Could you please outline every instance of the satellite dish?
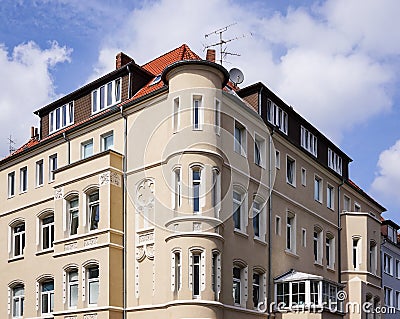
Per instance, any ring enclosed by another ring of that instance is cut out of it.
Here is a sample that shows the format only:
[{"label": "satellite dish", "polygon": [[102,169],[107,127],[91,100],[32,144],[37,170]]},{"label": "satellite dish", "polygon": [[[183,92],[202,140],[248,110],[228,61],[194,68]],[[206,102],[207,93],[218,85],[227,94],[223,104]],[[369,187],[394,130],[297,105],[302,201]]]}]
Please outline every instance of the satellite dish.
[{"label": "satellite dish", "polygon": [[236,68],[232,68],[229,72],[229,75],[230,79],[235,85],[240,84],[244,81],[244,77],[243,72]]}]

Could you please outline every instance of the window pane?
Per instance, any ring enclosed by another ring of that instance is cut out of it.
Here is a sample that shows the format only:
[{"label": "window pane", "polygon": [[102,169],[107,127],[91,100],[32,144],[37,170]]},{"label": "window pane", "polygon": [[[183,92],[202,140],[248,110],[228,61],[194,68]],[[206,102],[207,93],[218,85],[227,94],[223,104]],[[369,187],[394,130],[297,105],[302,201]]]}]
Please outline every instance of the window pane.
[{"label": "window pane", "polygon": [[111,82],[107,84],[107,106],[110,106],[112,103],[112,82]]},{"label": "window pane", "polygon": [[120,101],[121,97],[121,83],[120,79],[119,79],[115,81],[115,100],[116,102]]},{"label": "window pane", "polygon": [[105,88],[103,85],[100,89],[100,110],[102,110],[103,109],[105,105],[104,106],[105,102]]},{"label": "window pane", "polygon": [[78,295],[78,285],[76,284],[70,286],[70,301],[69,305],[71,306],[75,306],[77,305]]},{"label": "window pane", "polygon": [[89,283],[89,303],[92,304],[97,304],[99,291],[99,283],[98,281],[94,281]]}]

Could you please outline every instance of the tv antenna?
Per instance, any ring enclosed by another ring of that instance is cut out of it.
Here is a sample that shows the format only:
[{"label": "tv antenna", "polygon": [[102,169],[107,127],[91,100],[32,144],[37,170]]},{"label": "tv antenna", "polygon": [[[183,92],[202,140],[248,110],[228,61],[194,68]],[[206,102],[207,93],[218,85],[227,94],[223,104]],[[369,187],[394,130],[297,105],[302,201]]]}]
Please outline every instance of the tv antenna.
[{"label": "tv antenna", "polygon": [[13,153],[16,149],[15,148],[15,142],[12,138],[11,133],[10,136],[7,138],[9,146],[9,154]]},{"label": "tv antenna", "polygon": [[223,39],[223,33],[227,31],[230,27],[237,24],[236,22],[231,24],[211,32],[207,34],[205,34],[205,38],[207,38],[211,36],[212,35],[219,35],[219,42],[214,43],[210,45],[204,46],[204,50],[213,47],[219,46],[220,55],[220,59],[219,61],[222,66],[223,62],[224,58],[228,55],[236,56],[240,56],[240,54],[227,51],[227,43],[246,37],[246,35],[239,36],[226,40]]}]

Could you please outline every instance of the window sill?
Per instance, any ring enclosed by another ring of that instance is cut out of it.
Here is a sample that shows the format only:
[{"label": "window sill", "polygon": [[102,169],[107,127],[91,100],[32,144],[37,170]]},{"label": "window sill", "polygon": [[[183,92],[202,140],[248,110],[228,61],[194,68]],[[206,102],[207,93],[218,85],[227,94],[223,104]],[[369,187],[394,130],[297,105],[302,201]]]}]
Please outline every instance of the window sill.
[{"label": "window sill", "polygon": [[27,192],[27,190],[23,191],[22,191],[18,194],[21,195],[28,193]]},{"label": "window sill", "polygon": [[35,189],[41,188],[45,185],[43,184],[39,184],[41,185],[37,185],[36,184]]},{"label": "window sill", "polygon": [[23,260],[24,258],[24,256],[22,255],[19,256],[10,258],[8,260],[9,264],[10,262],[14,262],[19,260]]},{"label": "window sill", "polygon": [[335,212],[334,207],[326,207],[333,212]]},{"label": "window sill", "polygon": [[287,249],[285,249],[285,254],[286,254],[290,256],[298,259],[299,257],[299,255],[298,255],[294,252]]},{"label": "window sill", "polygon": [[234,150],[235,153],[242,156],[242,157],[247,158],[247,153],[245,152],[241,152]]},{"label": "window sill", "polygon": [[322,205],[323,203],[323,202],[319,200],[314,198],[315,202],[316,202]]},{"label": "window sill", "polygon": [[258,163],[254,163],[256,166],[262,169],[266,169],[266,167],[261,163],[262,164]]},{"label": "window sill", "polygon": [[234,231],[234,233],[245,238],[248,238],[249,236],[248,234],[239,229],[235,228]]},{"label": "window sill", "polygon": [[43,255],[48,253],[52,253],[54,252],[54,248],[48,248],[50,249],[41,250],[36,252],[35,254],[36,256]]},{"label": "window sill", "polygon": [[295,183],[291,183],[288,181],[286,181],[287,184],[294,188],[296,188],[296,184]]},{"label": "window sill", "polygon": [[13,196],[10,196],[6,199],[11,199],[15,197],[15,195],[11,195]]},{"label": "window sill", "polygon": [[331,266],[327,266],[327,270],[331,272],[335,272],[335,268]]},{"label": "window sill", "polygon": [[323,264],[321,262],[315,261],[314,260],[314,265],[318,267],[323,268]]},{"label": "window sill", "polygon": [[254,239],[253,237],[254,241],[262,245],[266,246],[268,245],[267,242],[263,240],[259,237],[254,237]]}]

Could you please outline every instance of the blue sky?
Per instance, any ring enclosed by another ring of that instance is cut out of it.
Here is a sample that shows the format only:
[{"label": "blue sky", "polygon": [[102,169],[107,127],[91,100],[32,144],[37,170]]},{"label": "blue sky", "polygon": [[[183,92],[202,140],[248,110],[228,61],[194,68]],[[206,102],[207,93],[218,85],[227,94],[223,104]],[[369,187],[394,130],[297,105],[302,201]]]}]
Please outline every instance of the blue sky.
[{"label": "blue sky", "polygon": [[[59,97],[72,91],[91,80],[114,69],[115,53],[122,51],[133,57],[137,63],[141,64],[186,42],[198,55],[203,55],[203,47],[217,39],[203,38],[205,34],[236,21],[226,34],[227,38],[245,35],[242,39],[230,43],[228,49],[233,52],[240,53],[241,57],[228,57],[224,67],[239,67],[245,74],[245,85],[262,81],[343,149],[354,161],[350,167],[351,178],[389,210],[384,216],[400,222],[400,131],[399,127],[400,111],[399,73],[400,39],[400,19],[396,16],[400,9],[398,0],[327,0],[323,1],[289,0],[248,1],[210,0],[206,2],[163,0],[155,1],[101,0],[3,0],[0,9],[0,67],[2,74],[0,85],[4,90],[0,96],[0,132],[0,157],[8,154],[7,137],[11,134],[19,146],[29,138],[29,126],[38,124],[32,112]],[[20,119],[15,123],[16,111]]]}]

